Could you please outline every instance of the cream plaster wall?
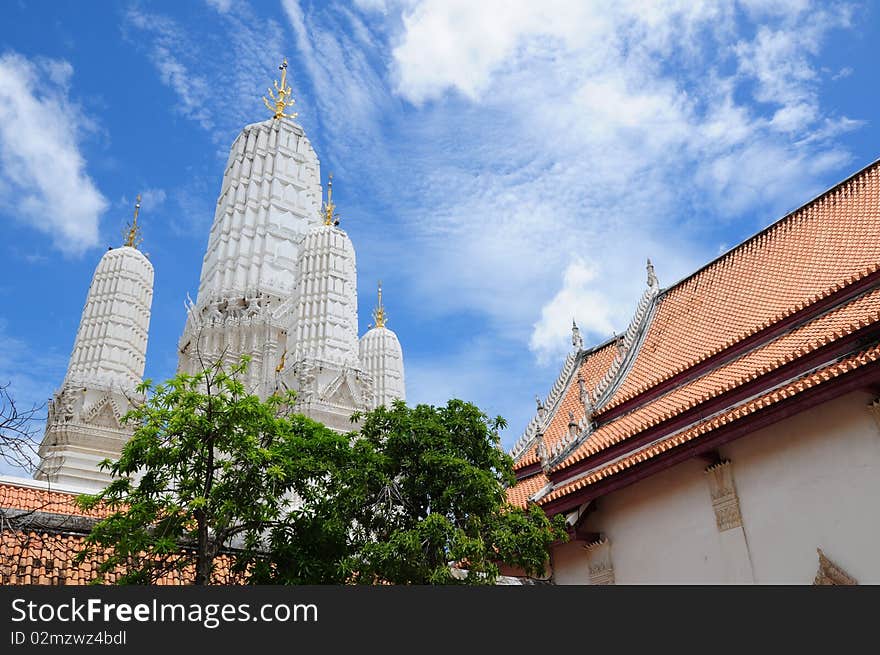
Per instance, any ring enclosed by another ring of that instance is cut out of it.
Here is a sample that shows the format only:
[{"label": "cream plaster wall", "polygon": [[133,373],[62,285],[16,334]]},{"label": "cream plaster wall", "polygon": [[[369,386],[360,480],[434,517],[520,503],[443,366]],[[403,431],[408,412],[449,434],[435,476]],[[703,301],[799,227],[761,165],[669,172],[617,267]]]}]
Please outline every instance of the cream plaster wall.
[{"label": "cream plaster wall", "polygon": [[[750,573],[757,583],[811,584],[818,568],[817,547],[861,583],[880,583],[880,513],[876,510],[880,492],[880,430],[866,407],[872,396],[859,391],[821,405],[728,444],[719,454],[732,461],[744,528],[718,532],[702,460],[690,460],[597,500],[596,510],[587,518],[587,529],[603,533],[611,541],[611,557],[616,584],[675,584],[740,582]],[[589,559],[581,541],[556,548],[553,554],[554,580],[559,584],[589,584]],[[730,542],[744,539],[748,550],[731,547]]]},{"label": "cream plaster wall", "polygon": [[733,462],[746,536],[748,541],[756,583],[812,583],[817,567],[817,547],[861,583],[880,583],[880,509],[880,431],[866,406],[874,398],[866,393],[852,393],[776,424],[729,445],[724,452]]},{"label": "cream plaster wall", "polygon": [[[603,533],[611,542],[610,553],[616,583],[671,584],[697,583],[711,579],[720,580],[724,577],[719,538],[704,472],[705,464],[701,461],[689,461],[599,499],[595,510],[587,519],[588,529]],[[554,573],[557,583],[589,584],[588,558],[581,541],[560,548],[559,563],[554,552]],[[582,557],[572,557],[572,551],[582,553]]]}]

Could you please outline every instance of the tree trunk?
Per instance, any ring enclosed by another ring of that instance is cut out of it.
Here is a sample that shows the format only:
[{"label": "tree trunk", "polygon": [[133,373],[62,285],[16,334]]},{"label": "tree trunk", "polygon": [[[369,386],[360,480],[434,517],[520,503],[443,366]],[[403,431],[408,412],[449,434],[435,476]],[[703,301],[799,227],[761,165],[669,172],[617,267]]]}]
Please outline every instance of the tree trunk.
[{"label": "tree trunk", "polygon": [[210,584],[212,564],[213,557],[209,550],[209,534],[207,521],[204,517],[202,512],[199,512],[200,516],[197,517],[198,537],[196,560],[196,568],[194,584],[203,586]]}]

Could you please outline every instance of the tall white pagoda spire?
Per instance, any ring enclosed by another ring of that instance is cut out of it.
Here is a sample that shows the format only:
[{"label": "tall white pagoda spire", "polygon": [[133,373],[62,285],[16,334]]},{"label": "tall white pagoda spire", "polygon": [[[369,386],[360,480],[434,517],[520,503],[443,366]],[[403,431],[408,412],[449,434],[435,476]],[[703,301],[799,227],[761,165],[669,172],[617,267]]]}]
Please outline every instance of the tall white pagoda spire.
[{"label": "tall white pagoda spire", "polygon": [[373,379],[373,406],[390,405],[394,399],[405,400],[404,364],[401,346],[395,333],[386,326],[387,318],[382,298],[382,285],[379,281],[377,306],[373,313],[374,325],[360,340],[359,349],[360,360],[366,372]]},{"label": "tall white pagoda spire", "polygon": [[273,115],[267,120],[246,126],[233,143],[223,179],[202,268],[197,301],[190,306],[187,324],[179,344],[181,370],[191,372],[200,367],[199,359],[207,363],[223,356],[232,362],[245,353],[251,356],[251,388],[264,397],[271,390],[276,366],[285,342],[292,294],[296,285],[296,269],[301,243],[310,228],[320,224],[319,215],[321,192],[319,161],[302,128],[284,110],[293,104],[286,78],[287,60],[281,66],[281,81],[269,92],[273,102],[266,101]]},{"label": "tall white pagoda spire", "polygon": [[301,246],[297,269],[297,278],[293,296],[293,314],[287,340],[287,352],[294,360],[309,359],[321,362],[352,366],[357,364],[358,353],[357,282],[355,250],[346,232],[338,227],[339,221],[332,199],[332,173],[328,181],[328,196],[322,212],[323,224],[313,227],[306,235]]},{"label": "tall white pagoda spire", "polygon": [[103,488],[109,480],[108,474],[97,467],[104,458],[116,459],[131,434],[131,429],[121,424],[121,417],[129,410],[129,401],[137,396],[135,389],[143,379],[153,288],[154,269],[151,263],[136,247],[140,239],[137,219],[141,201],[138,196],[132,223],[126,232],[125,246],[108,250],[99,262],[90,285],[66,374],[61,387],[50,402],[45,434],[39,452],[42,461],[35,477],[96,490]]},{"label": "tall white pagoda spire", "polygon": [[286,61],[280,66],[281,78],[263,99],[272,117],[246,127],[233,144],[224,177],[201,274],[197,301],[188,306],[188,319],[179,343],[179,370],[192,373],[221,358],[230,363],[247,354],[250,358],[248,390],[264,398],[282,389],[296,391],[296,410],[342,433],[354,428],[349,418],[354,412],[375,406],[377,389],[372,375],[364,367],[360,354],[365,351],[388,382],[381,398],[403,397],[403,370],[399,344],[390,330],[380,339],[384,345],[371,349],[372,335],[365,346],[358,341],[357,274],[355,248],[345,231],[340,228],[333,198],[332,176],[328,179],[326,200],[323,204],[319,161],[300,125],[295,125]]},{"label": "tall white pagoda spire", "polygon": [[362,369],[358,356],[357,278],[355,250],[347,234],[340,227],[332,197],[332,174],[328,180],[327,200],[321,212],[322,224],[311,228],[302,241],[296,272],[296,284],[292,298],[293,309],[287,334],[285,366],[280,373],[285,385],[298,392],[297,408],[338,431],[349,431],[352,427],[348,417],[357,409],[370,407],[373,390],[368,377]]}]

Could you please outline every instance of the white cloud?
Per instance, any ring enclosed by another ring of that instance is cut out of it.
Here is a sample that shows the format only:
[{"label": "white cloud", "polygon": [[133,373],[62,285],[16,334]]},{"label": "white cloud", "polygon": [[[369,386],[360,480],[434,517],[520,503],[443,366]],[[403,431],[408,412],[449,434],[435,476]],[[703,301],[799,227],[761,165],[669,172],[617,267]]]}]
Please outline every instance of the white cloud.
[{"label": "white cloud", "polygon": [[[432,297],[434,310],[482,312],[516,338],[526,338],[541,362],[566,349],[572,311],[580,304],[596,309],[588,328],[607,337],[610,324],[624,330],[643,281],[644,256],[652,256],[665,280],[672,281],[713,256],[714,244],[729,237],[727,220],[757,213],[733,238],[741,238],[817,192],[828,173],[844,167],[850,155],[831,140],[860,122],[828,113],[820,103],[821,79],[816,60],[828,31],[848,24],[846,6],[831,15],[814,3],[791,2],[785,11],[763,2],[595,2],[585,3],[481,2],[425,0],[402,10],[400,33],[391,42],[392,69],[397,93],[420,110],[416,140],[435,143],[435,158],[417,162],[412,174],[425,176],[418,205],[408,206],[410,227],[423,235],[409,266],[420,297]],[[557,277],[564,269],[567,277],[560,291]]]},{"label": "white cloud", "polygon": [[646,3],[639,0],[603,0],[573,3],[562,0],[547,0],[539,4],[528,0],[486,0],[477,4],[466,0],[424,0],[403,11],[403,34],[392,52],[397,76],[397,90],[404,97],[417,104],[439,96],[450,87],[473,99],[484,96],[493,76],[522,65],[523,60],[548,51],[577,50],[583,55],[591,52],[595,61],[602,61],[607,53],[628,49],[640,57],[647,52],[669,54],[674,50],[690,51],[705,24],[714,24],[719,31],[728,28],[733,2],[695,2],[691,0],[672,0],[662,3]]},{"label": "white cloud", "polygon": [[219,11],[220,30],[213,25],[200,25],[197,31],[184,29],[178,22],[164,15],[148,13],[134,7],[128,10],[124,27],[142,32],[133,42],[146,51],[162,82],[173,91],[177,99],[174,109],[209,133],[222,149],[218,154],[224,159],[227,154],[226,148],[242,126],[265,114],[260,98],[262,90],[269,85],[284,54],[283,41],[279,23],[256,16],[245,2],[232,3],[225,0],[207,0]]},{"label": "white cloud", "polygon": [[383,14],[387,12],[388,8],[386,0],[354,0],[355,6],[359,9],[366,12],[378,12]]},{"label": "white cloud", "polygon": [[815,80],[817,72],[810,63],[810,55],[815,54],[818,44],[815,40],[814,28],[802,33],[784,27],[777,30],[761,27],[753,40],[738,43],[735,48],[741,71],[757,80],[755,96],[758,101],[776,104],[801,103],[808,100],[812,100],[815,94],[809,83]]},{"label": "white cloud", "polygon": [[740,4],[753,16],[759,17],[764,15],[795,16],[800,14],[811,8],[812,0],[740,0]]},{"label": "white cloud", "polygon": [[143,211],[157,211],[164,203],[166,201],[167,195],[165,190],[160,188],[147,188],[142,191],[141,196],[142,196],[141,205]]},{"label": "white cloud", "polygon": [[604,337],[613,332],[612,310],[606,297],[597,291],[591,284],[596,276],[596,270],[581,259],[577,259],[568,264],[563,276],[562,286],[553,298],[542,307],[540,319],[534,326],[529,345],[532,351],[536,353],[542,363],[546,363],[563,354],[568,348],[564,347],[566,340],[571,338],[571,321],[576,321],[581,331]]},{"label": "white cloud", "polygon": [[197,58],[190,45],[186,34],[173,20],[163,16],[147,14],[133,7],[126,14],[127,24],[135,28],[152,34],[152,40],[147,42],[150,59],[156,68],[161,81],[175,92],[179,101],[175,108],[181,115],[196,122],[204,129],[210,131],[214,128],[210,99],[211,95],[211,87],[206,76],[195,71],[199,69],[190,64]]},{"label": "white cloud", "polygon": [[367,26],[351,11],[338,8],[323,8],[320,19],[305,12],[297,0],[282,0],[282,6],[294,35],[298,52],[292,67],[296,74],[309,77],[314,95],[308,99],[312,104],[304,106],[301,123],[322,128],[312,130],[310,139],[333,139],[331,169],[342,180],[350,163],[349,152],[369,149],[373,154],[374,167],[355,171],[358,176],[381,176],[385,161],[384,143],[388,140],[380,133],[379,122],[391,101],[384,82],[370,59],[380,46]]},{"label": "white cloud", "polygon": [[[151,35],[145,47],[168,85],[180,96],[181,112],[216,135],[218,144],[263,112],[258,93],[268,82],[258,71],[275,72],[275,52],[290,56],[289,74],[301,119],[321,156],[323,170],[334,170],[344,199],[347,171],[370,200],[343,211],[357,244],[361,274],[385,278],[391,266],[401,296],[427,332],[448,318],[473,317],[472,328],[492,337],[407,359],[410,399],[443,401],[452,394],[475,399],[518,421],[524,397],[546,392],[539,382],[553,379],[557,366],[540,366],[568,349],[572,314],[593,343],[625,329],[645,282],[644,259],[650,255],[665,286],[714,256],[719,243],[734,243],[816,192],[828,175],[846,165],[848,154],[833,139],[861,122],[832,113],[822,102],[822,84],[830,74],[816,65],[829,30],[847,24],[845,5],[828,17],[816,1],[697,0],[562,2],[432,0],[400,1],[359,0],[353,5],[281,0],[295,53],[283,49],[285,34],[238,3],[217,19],[217,35],[180,34],[152,18],[138,27]],[[210,221],[211,181],[169,193],[180,204],[193,204],[181,217]],[[230,81],[225,104],[206,99],[200,87],[175,84],[193,75]]]},{"label": "white cloud", "polygon": [[[419,103],[438,95],[448,86],[452,86],[471,99],[476,99],[488,85],[489,77],[516,45],[523,32],[531,25],[538,24],[536,14],[542,11],[536,3],[495,0],[473,3],[468,0],[428,0],[417,5],[403,16],[404,38],[392,54],[398,65],[398,91],[411,102]],[[553,13],[548,6],[548,15]]]},{"label": "white cloud", "polygon": [[[68,254],[77,255],[98,244],[99,219],[108,203],[86,171],[86,162],[80,148],[80,138],[92,125],[70,98],[70,79],[74,71],[68,62],[59,60],[29,60],[15,53],[0,55],[0,205],[6,213],[51,236],[55,247]],[[44,84],[46,76],[53,84]]]},{"label": "white cloud", "polygon": [[206,3],[217,11],[221,13],[226,13],[230,11],[232,7],[232,0],[205,0]]}]

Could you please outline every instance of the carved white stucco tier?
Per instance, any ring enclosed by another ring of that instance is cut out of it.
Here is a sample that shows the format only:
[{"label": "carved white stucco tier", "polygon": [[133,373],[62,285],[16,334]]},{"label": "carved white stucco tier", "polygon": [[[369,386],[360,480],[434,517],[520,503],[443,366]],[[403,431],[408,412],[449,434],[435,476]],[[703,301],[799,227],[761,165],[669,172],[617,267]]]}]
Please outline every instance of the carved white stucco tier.
[{"label": "carved white stucco tier", "polygon": [[233,143],[224,176],[202,269],[197,302],[189,304],[187,323],[179,344],[181,371],[194,372],[205,362],[215,361],[222,355],[230,363],[245,354],[251,356],[248,385],[263,398],[274,390],[275,375],[287,337],[300,245],[309,229],[318,224],[321,193],[319,160],[301,127],[288,120],[272,120],[248,125]]},{"label": "carved white stucco tier", "polygon": [[360,340],[360,359],[365,370],[374,379],[374,406],[385,405],[389,407],[394,399],[406,400],[403,357],[399,341],[395,333],[386,327],[376,327],[369,330]]},{"label": "carved white stucco tier", "polygon": [[358,356],[358,340],[356,258],[354,248],[345,232],[333,225],[320,225],[310,229],[302,241],[296,268],[296,282],[291,298],[287,329],[285,365],[275,384],[297,392],[295,409],[341,433],[354,429],[349,417],[356,411],[369,409],[373,404],[373,379],[362,369]]},{"label": "carved white stucco tier", "polygon": [[105,384],[121,385],[132,388],[140,383],[144,371],[154,276],[153,267],[143,254],[131,247],[121,247],[107,251],[101,259],[95,271],[88,293],[65,380],[100,381]]},{"label": "carved white stucco tier", "polygon": [[358,351],[357,282],[355,253],[352,243],[344,231],[334,226],[321,225],[310,230],[303,241],[298,263],[293,305],[294,311],[290,321],[286,346],[288,354],[295,360],[308,359],[342,365],[358,365]]},{"label": "carved white stucco tier", "polygon": [[131,429],[122,425],[121,419],[137,396],[135,389],[143,379],[153,288],[154,268],[143,254],[129,246],[107,251],[98,264],[89,289],[66,375],[61,387],[50,401],[45,432],[39,452],[42,461],[35,477],[54,483],[79,485],[92,490],[102,489],[111,478],[97,466],[103,459],[118,459],[123,444],[130,438]]},{"label": "carved white stucco tier", "polygon": [[231,147],[203,265],[199,289],[199,303],[208,296],[224,297],[241,295],[251,289],[284,298],[293,291],[299,243],[310,227],[318,224],[321,199],[320,168],[318,158],[301,127],[288,120],[271,120],[246,126]]}]

